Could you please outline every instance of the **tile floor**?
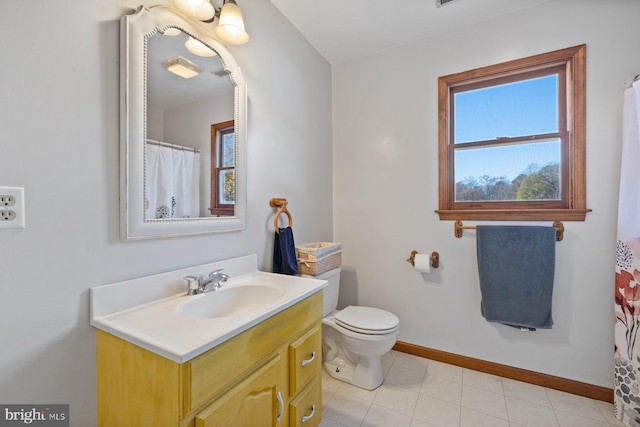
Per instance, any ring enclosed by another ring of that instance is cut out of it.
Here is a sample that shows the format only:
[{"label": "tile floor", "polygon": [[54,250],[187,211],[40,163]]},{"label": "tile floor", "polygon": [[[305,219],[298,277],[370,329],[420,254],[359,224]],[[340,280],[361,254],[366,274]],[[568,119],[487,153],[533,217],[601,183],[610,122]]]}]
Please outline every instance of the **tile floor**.
[{"label": "tile floor", "polygon": [[478,372],[391,350],[383,359],[386,374],[384,384],[376,390],[367,391],[336,380],[323,371],[323,417],[320,427],[510,427],[548,427],[614,427],[623,426],[614,417],[612,404]]}]

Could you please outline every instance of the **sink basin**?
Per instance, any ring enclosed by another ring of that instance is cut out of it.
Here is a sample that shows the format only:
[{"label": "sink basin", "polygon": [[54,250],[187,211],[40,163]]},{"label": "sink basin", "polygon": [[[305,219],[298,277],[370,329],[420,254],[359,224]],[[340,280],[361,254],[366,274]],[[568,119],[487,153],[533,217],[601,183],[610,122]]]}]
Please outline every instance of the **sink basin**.
[{"label": "sink basin", "polygon": [[[325,288],[328,282],[304,277],[258,271],[258,257],[254,254],[242,257],[209,263],[92,288],[90,292],[91,325],[103,331],[115,335],[133,344],[180,364],[184,363],[223,343]],[[223,269],[231,278],[218,290],[199,295],[187,296],[183,277]]]},{"label": "sink basin", "polygon": [[178,311],[183,314],[188,316],[200,318],[218,318],[239,315],[258,308],[268,305],[282,296],[285,292],[284,286],[269,284],[248,284],[223,288],[200,295],[191,297],[193,300],[186,303],[179,307]]}]

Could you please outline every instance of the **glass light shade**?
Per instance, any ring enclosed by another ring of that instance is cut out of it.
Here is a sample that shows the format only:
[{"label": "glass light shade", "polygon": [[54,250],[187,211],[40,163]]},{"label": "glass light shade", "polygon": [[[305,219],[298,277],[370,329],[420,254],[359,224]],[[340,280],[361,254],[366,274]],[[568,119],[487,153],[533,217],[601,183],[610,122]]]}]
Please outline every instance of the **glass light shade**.
[{"label": "glass light shade", "polygon": [[237,5],[234,0],[228,0],[223,6],[221,10],[218,24],[214,29],[214,33],[224,42],[231,45],[241,45],[247,43],[249,39],[249,36],[245,30],[242,14],[240,9]]},{"label": "glass light shade", "polygon": [[216,56],[216,52],[214,51],[203,43],[196,39],[189,37],[189,39],[185,42],[185,46],[188,51],[196,55],[203,57],[211,57]]},{"label": "glass light shade", "polygon": [[173,0],[176,7],[181,11],[193,18],[203,21],[211,19],[215,14],[215,9],[209,0]]}]

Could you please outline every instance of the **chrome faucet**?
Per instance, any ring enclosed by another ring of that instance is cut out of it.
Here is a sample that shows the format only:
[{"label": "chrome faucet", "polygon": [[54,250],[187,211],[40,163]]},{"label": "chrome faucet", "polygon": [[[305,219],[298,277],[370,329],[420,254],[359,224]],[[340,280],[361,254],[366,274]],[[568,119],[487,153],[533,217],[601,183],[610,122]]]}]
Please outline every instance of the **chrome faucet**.
[{"label": "chrome faucet", "polygon": [[187,295],[194,295],[219,289],[229,278],[228,274],[223,273],[223,268],[212,272],[206,276],[201,275],[197,276],[186,276],[183,278],[187,281],[189,288]]}]

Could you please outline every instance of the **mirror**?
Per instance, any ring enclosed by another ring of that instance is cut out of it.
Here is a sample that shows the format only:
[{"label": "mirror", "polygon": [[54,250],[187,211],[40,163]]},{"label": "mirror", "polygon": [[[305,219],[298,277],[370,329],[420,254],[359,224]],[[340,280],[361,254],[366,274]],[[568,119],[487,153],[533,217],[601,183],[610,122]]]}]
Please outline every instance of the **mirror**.
[{"label": "mirror", "polygon": [[230,52],[216,40],[205,24],[182,16],[179,12],[160,6],[148,9],[141,6],[136,12],[122,18],[121,53],[121,236],[125,240],[241,230],[246,227],[246,89],[240,68]]}]

